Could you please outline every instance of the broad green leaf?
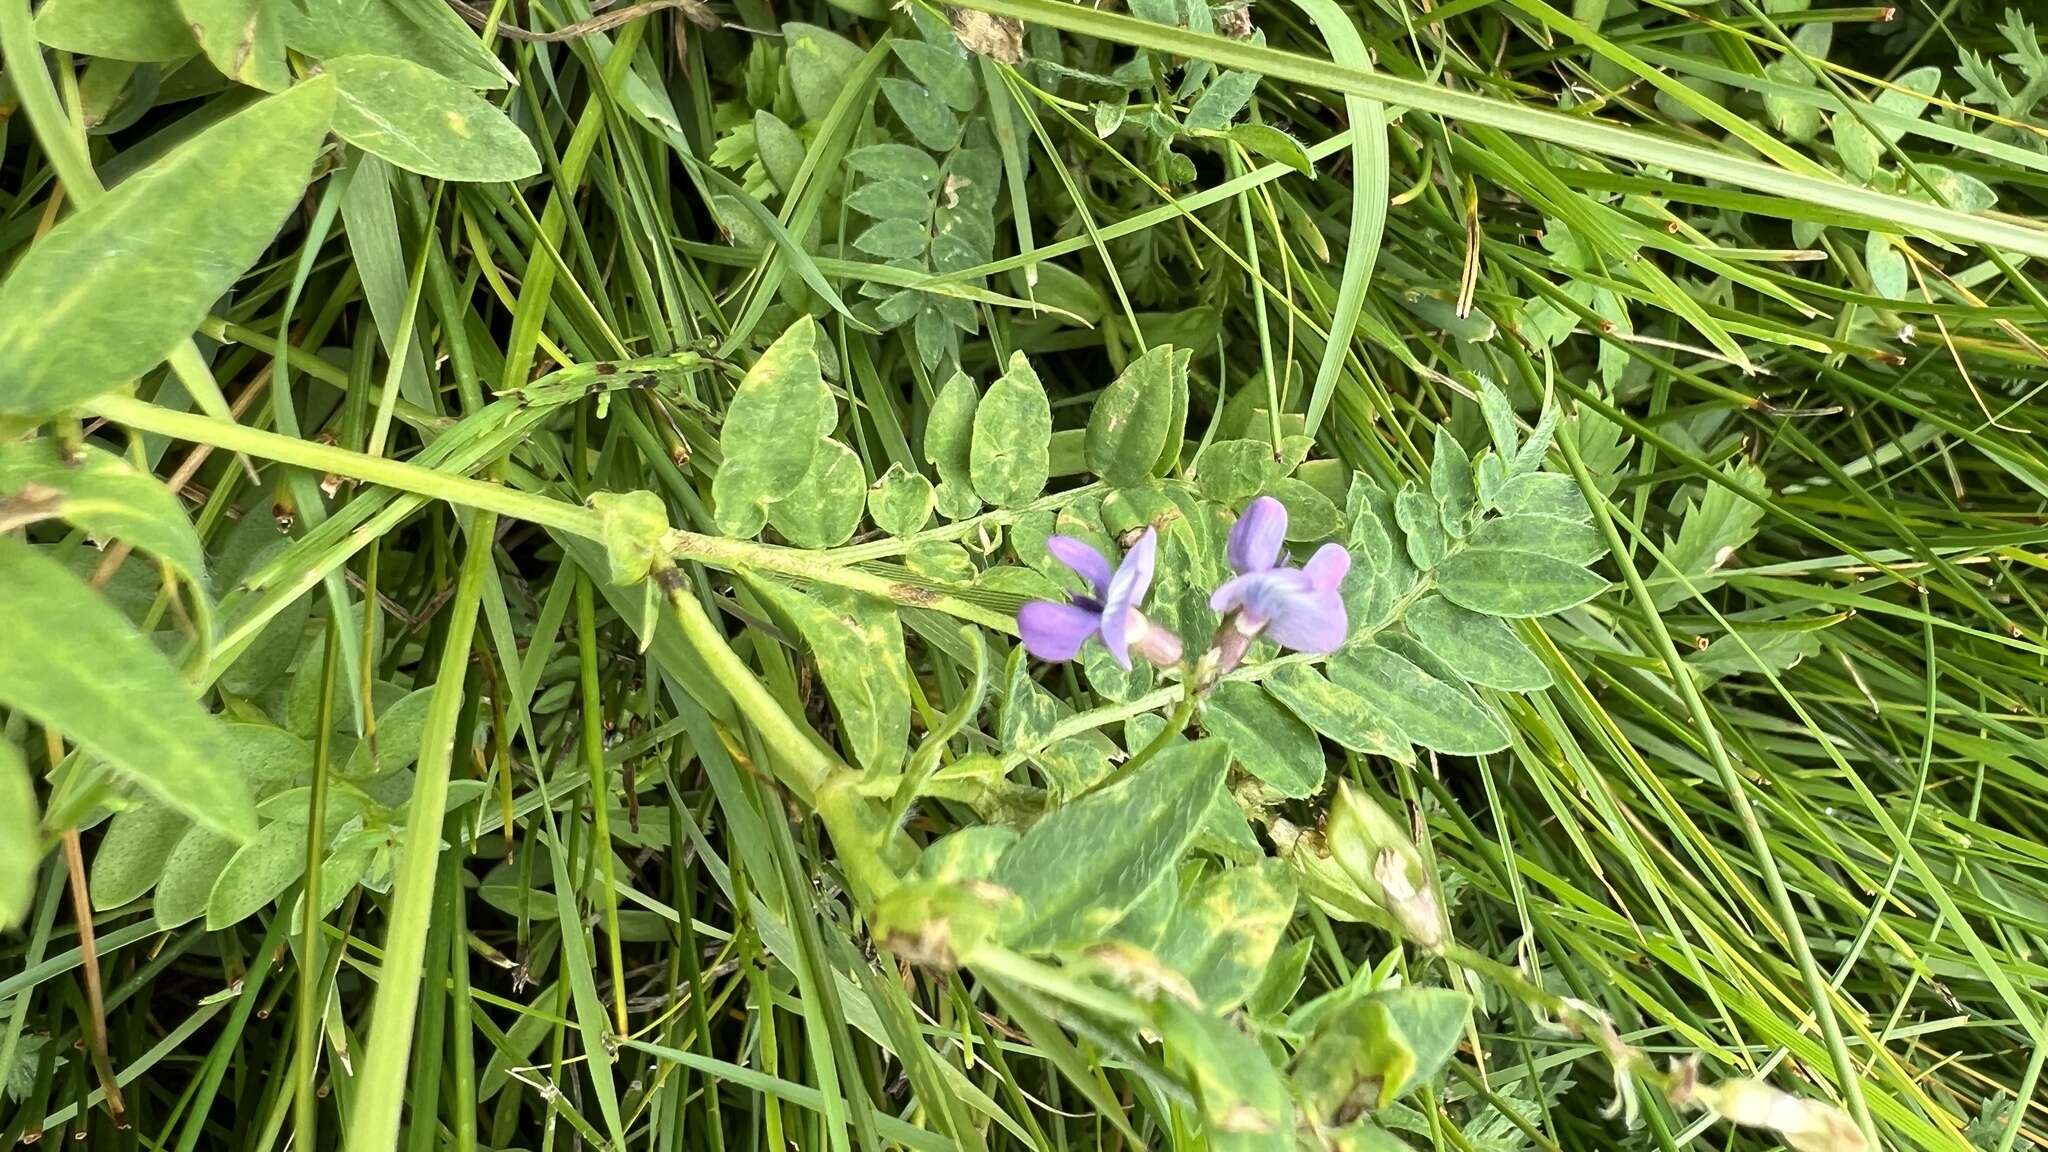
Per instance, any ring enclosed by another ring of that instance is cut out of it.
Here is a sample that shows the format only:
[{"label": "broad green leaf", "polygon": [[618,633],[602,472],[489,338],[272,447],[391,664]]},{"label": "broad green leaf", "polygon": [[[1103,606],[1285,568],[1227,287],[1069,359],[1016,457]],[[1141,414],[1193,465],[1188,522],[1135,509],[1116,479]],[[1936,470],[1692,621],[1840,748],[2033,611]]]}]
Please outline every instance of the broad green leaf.
[{"label": "broad green leaf", "polygon": [[1234,761],[1244,770],[1290,798],[1309,797],[1322,786],[1325,765],[1323,753],[1314,732],[1257,685],[1239,681],[1224,681],[1213,690],[1203,715],[1206,730],[1228,743]]},{"label": "broad green leaf", "polygon": [[1462,686],[1444,682],[1394,650],[1376,644],[1347,648],[1331,661],[1327,670],[1330,680],[1368,702],[1415,743],[1438,752],[1459,755],[1473,755],[1496,751],[1508,746],[1507,734],[1495,717]]},{"label": "broad green leaf", "polygon": [[1609,550],[1604,536],[1590,525],[1576,520],[1534,513],[1524,513],[1492,519],[1483,523],[1472,533],[1471,546],[1537,553],[1583,567],[1608,554]]},{"label": "broad green leaf", "polygon": [[1483,381],[1479,403],[1483,419],[1496,453],[1499,457],[1511,459],[1516,456],[1519,444],[1519,436],[1515,411],[1505,392],[1491,381]]},{"label": "broad green leaf", "polygon": [[191,56],[199,50],[192,31],[182,17],[174,0],[48,0],[36,14],[36,34],[44,44],[77,54],[132,62],[168,62]]},{"label": "broad green leaf", "polygon": [[1561,612],[1593,598],[1606,589],[1607,581],[1578,565],[1537,553],[1471,546],[1446,558],[1437,568],[1436,578],[1443,595],[1455,604],[1486,615],[1509,617],[1539,617]]},{"label": "broad green leaf", "polygon": [[210,889],[206,909],[206,928],[213,932],[242,921],[275,901],[287,888],[304,874],[306,863],[307,821],[299,819],[274,821],[264,826],[253,839],[239,848],[223,868]]},{"label": "broad green leaf", "polygon": [[179,11],[211,63],[222,74],[238,82],[270,92],[281,92],[293,82],[287,62],[279,0],[177,0]]},{"label": "broad green leaf", "polygon": [[1294,542],[1320,542],[1329,540],[1341,534],[1344,528],[1344,520],[1335,503],[1322,491],[1298,477],[1284,477],[1270,482],[1266,492],[1286,507],[1288,513],[1287,540]]},{"label": "broad green leaf", "polygon": [[11,930],[24,920],[33,901],[35,876],[43,854],[35,791],[26,761],[12,742],[0,738],[0,930]]},{"label": "broad green leaf", "polygon": [[823,440],[804,479],[781,500],[769,505],[768,522],[792,544],[804,548],[818,549],[835,547],[846,542],[857,530],[865,504],[866,486],[858,456],[850,448],[828,437]]},{"label": "broad green leaf", "polygon": [[382,778],[409,766],[419,758],[421,737],[431,705],[432,688],[421,688],[407,694],[390,707],[376,714],[374,734],[356,746],[341,773],[346,778],[359,781]]},{"label": "broad green leaf", "polygon": [[1016,752],[1035,751],[1044,744],[1053,726],[1069,712],[1068,707],[1031,679],[1029,660],[1020,646],[1013,649],[1005,670],[1004,691],[998,718],[998,737],[1001,747]]},{"label": "broad green leaf", "polygon": [[1878,295],[1893,300],[1907,300],[1910,290],[1910,274],[1905,258],[1891,238],[1880,232],[1871,232],[1866,235],[1864,260],[1873,291]]},{"label": "broad green leaf", "polygon": [[1367,634],[1384,625],[1400,601],[1413,586],[1418,575],[1394,530],[1395,519],[1394,500],[1363,474],[1354,474],[1347,498],[1346,519],[1348,523],[1347,547],[1353,561],[1341,589],[1354,635]]},{"label": "broad green leaf", "polygon": [[1128,487],[1143,482],[1165,449],[1172,409],[1173,348],[1160,344],[1133,360],[1092,406],[1087,427],[1086,454],[1090,470],[1111,487]]},{"label": "broad green leaf", "polygon": [[166,931],[196,919],[205,913],[213,885],[239,848],[236,842],[199,828],[192,828],[180,839],[168,857],[152,903],[154,920],[159,928]]},{"label": "broad green leaf", "polygon": [[1551,516],[1588,523],[1592,518],[1591,510],[1573,477],[1554,473],[1529,471],[1510,476],[1500,491],[1497,506],[1504,515],[1515,516],[1526,514]]},{"label": "broad green leaf", "polygon": [[1216,1152],[1284,1152],[1295,1147],[1293,1105],[1286,1082],[1259,1043],[1228,1020],[1190,1006],[1170,996],[1162,996],[1154,1005],[1154,1028],[1171,1060],[1182,1069],[1200,1107],[1203,1131],[1201,1146]]},{"label": "broad green leaf", "polygon": [[26,518],[57,517],[85,530],[98,541],[123,540],[169,563],[201,596],[205,594],[203,549],[179,499],[160,481],[98,445],[84,444],[75,460],[62,459],[55,440],[46,437],[0,445],[0,519],[19,524]]},{"label": "broad green leaf", "polygon": [[1412,636],[1467,681],[1503,690],[1529,692],[1547,688],[1552,682],[1550,671],[1504,621],[1466,610],[1439,596],[1429,596],[1412,605],[1404,619]]},{"label": "broad green leaf", "polygon": [[1315,174],[1313,164],[1302,144],[1292,136],[1267,124],[1246,123],[1233,126],[1228,134],[1232,140],[1263,159],[1288,165],[1303,175],[1313,178]]},{"label": "broad green leaf", "polygon": [[889,105],[920,146],[937,153],[948,152],[960,144],[964,125],[959,116],[936,95],[917,83],[899,78],[883,78],[879,83]]},{"label": "broad green leaf", "polygon": [[[1879,124],[1875,135],[1854,116],[1844,111],[1833,114],[1833,137],[1837,152],[1850,175],[1859,180],[1868,181],[1875,174],[1884,158],[1884,143],[1894,143],[1905,134],[1903,125]],[[1881,91],[1871,103],[1877,109],[1911,119],[1919,115],[1939,86],[1941,71],[1938,66],[1926,65],[1908,71],[1892,82],[1895,86]]]},{"label": "broad green leaf", "polygon": [[756,534],[765,523],[768,506],[788,496],[804,480],[837,421],[836,406],[823,378],[817,347],[818,325],[805,315],[785,330],[748,370],[727,409],[720,437],[723,461],[714,477],[713,492],[718,529],[727,536],[746,537]]},{"label": "broad green leaf", "polygon": [[1408,557],[1416,568],[1425,571],[1432,570],[1443,558],[1448,544],[1440,506],[1434,496],[1411,482],[1403,487],[1396,497],[1394,505],[1395,518],[1406,543]]},{"label": "broad green leaf", "polygon": [[924,255],[930,239],[925,220],[898,217],[879,220],[862,231],[854,238],[854,246],[861,251],[884,260],[910,260]]},{"label": "broad green leaf", "polygon": [[[1807,144],[1817,136],[1822,125],[1822,110],[1814,104],[1767,91],[1762,98],[1765,110],[1775,128],[1791,140]],[[1832,37],[1833,24],[1825,22],[1801,24],[1791,35],[1792,42],[1803,54],[1818,61],[1826,60]],[[1764,68],[1765,77],[1780,83],[1800,87],[1812,87],[1817,83],[1807,64],[1788,52],[1770,61]]]},{"label": "broad green leaf", "polygon": [[1933,186],[1941,201],[1956,210],[1975,213],[1987,211],[1997,204],[1997,194],[1989,185],[1975,175],[1935,165],[1922,165],[1922,172]]},{"label": "broad green leaf", "polygon": [[1175,864],[1194,837],[1202,807],[1198,802],[1220,784],[1229,755],[1222,741],[1204,740],[1167,749],[1126,778],[1059,807],[1041,818],[999,860],[993,881],[1021,898],[1022,912],[1007,926],[1010,945],[1029,952],[1095,942],[1139,897],[1148,886]]},{"label": "broad green leaf", "polygon": [[1017,507],[1038,497],[1049,477],[1050,407],[1043,385],[1021,352],[1013,352],[1006,372],[991,385],[974,410],[969,466],[975,492],[987,503],[1004,508]]},{"label": "broad green leaf", "polygon": [[934,467],[940,481],[937,494],[939,510],[951,520],[965,519],[979,511],[980,501],[971,482],[972,442],[980,396],[974,382],[963,373],[956,370],[939,390],[930,409],[923,435],[923,458]]},{"label": "broad green leaf", "polygon": [[[1127,702],[1150,690],[1154,682],[1154,667],[1145,660],[1135,660],[1129,670],[1119,667],[1106,648],[1098,644],[1084,645],[1080,660],[1089,687],[1105,700]],[[1079,589],[1082,582],[1063,566],[1058,566],[1059,571],[1070,588]]]},{"label": "broad green leaf", "polygon": [[1261,78],[1257,73],[1226,70],[1213,79],[1190,108],[1184,122],[1186,129],[1198,131],[1220,131],[1226,129],[1248,104]]},{"label": "broad green leaf", "polygon": [[1442,527],[1454,537],[1462,537],[1477,509],[1478,499],[1471,459],[1447,427],[1440,426],[1436,429],[1432,463],[1429,480],[1431,493],[1438,502]]},{"label": "broad green leaf", "polygon": [[287,46],[318,61],[355,55],[398,56],[432,69],[469,89],[501,89],[508,85],[509,75],[452,8],[442,3],[399,3],[394,0],[277,0]]},{"label": "broad green leaf", "polygon": [[957,112],[971,112],[977,103],[979,91],[970,57],[959,49],[918,40],[897,38],[890,41],[890,49],[922,85]]},{"label": "broad green leaf", "polygon": [[932,216],[932,206],[927,189],[922,185],[906,179],[889,178],[867,181],[846,197],[847,207],[879,220],[915,221],[918,226],[920,242],[914,255],[923,251],[924,225]]},{"label": "broad green leaf", "polygon": [[923,474],[908,469],[898,460],[867,491],[868,513],[877,526],[892,536],[909,536],[922,530],[930,519],[934,506],[933,484]]},{"label": "broad green leaf", "polygon": [[358,55],[323,61],[323,69],[335,78],[339,94],[333,121],[334,131],[349,142],[404,169],[436,179],[469,182],[504,182],[539,173],[540,161],[527,137],[506,115],[462,85],[421,64],[390,56]]},{"label": "broad green leaf", "polygon": [[1290,665],[1262,681],[1269,692],[1314,731],[1340,745],[1357,752],[1382,755],[1404,762],[1411,762],[1413,755],[1409,739],[1375,702],[1359,696],[1306,665]]},{"label": "broad green leaf", "polygon": [[1189,404],[1189,366],[1192,360],[1192,351],[1181,349],[1175,352],[1172,369],[1167,376],[1170,388],[1166,424],[1166,435],[1159,458],[1153,467],[1154,475],[1165,475],[1178,465],[1186,446],[1186,426]]},{"label": "broad green leaf", "polygon": [[1179,901],[1153,952],[1188,979],[1202,1005],[1212,1012],[1227,1012],[1239,1006],[1255,987],[1294,912],[1297,893],[1295,878],[1284,861],[1268,858],[1253,866],[1232,868],[1210,877]]},{"label": "broad green leaf", "polygon": [[844,162],[848,169],[873,181],[901,181],[916,185],[926,197],[939,186],[940,170],[938,163],[929,153],[906,144],[889,142],[865,146],[848,153]]},{"label": "broad green leaf", "polygon": [[124,181],[90,207],[62,221],[21,257],[0,287],[0,347],[8,350],[0,372],[0,413],[40,418],[127,383],[156,365],[201,322],[209,308],[266,249],[305,188],[332,112],[335,88],[327,79],[315,79],[263,100],[196,135]]},{"label": "broad green leaf", "polygon": [[1291,1076],[1316,1122],[1323,1124],[1347,1123],[1360,1106],[1375,1112],[1392,1104],[1421,1083],[1434,1077],[1453,1053],[1471,1004],[1463,993],[1437,987],[1403,986],[1357,998],[1326,1015],[1297,1055]]},{"label": "broad green leaf", "polygon": [[103,910],[118,908],[142,896],[161,880],[170,854],[191,827],[190,821],[171,807],[146,800],[116,814],[94,852],[90,887],[94,908]]},{"label": "broad green leaf", "polygon": [[806,154],[806,147],[800,136],[789,126],[767,109],[755,111],[753,122],[755,145],[762,165],[777,188],[786,193],[793,188]]},{"label": "broad green leaf", "polygon": [[911,702],[902,631],[896,612],[887,602],[821,585],[806,593],[764,579],[752,582],[763,597],[792,622],[808,648],[833,705],[839,729],[856,763],[876,777],[892,774],[901,768],[909,740]]},{"label": "broad green leaf", "polygon": [[1247,439],[1213,441],[1195,461],[1193,472],[1198,491],[1205,497],[1216,502],[1235,505],[1267,490],[1282,474],[1282,465],[1269,442]]},{"label": "broad green leaf", "polygon": [[246,788],[223,767],[228,754],[219,723],[197,704],[194,694],[165,656],[100,598],[53,560],[12,535],[0,537],[0,636],[0,702],[60,732],[87,751],[109,762],[117,772],[206,826],[239,839],[255,831],[254,813]]},{"label": "broad green leaf", "polygon": [[965,880],[985,880],[992,876],[1001,857],[1021,836],[1015,829],[1004,825],[973,825],[945,835],[927,847],[918,859],[917,873],[927,879],[944,883],[955,883]]},{"label": "broad green leaf", "polygon": [[790,22],[782,26],[785,48],[784,68],[805,120],[818,120],[825,116],[839,96],[850,73],[864,55],[863,50],[851,40],[827,29],[806,23]]}]

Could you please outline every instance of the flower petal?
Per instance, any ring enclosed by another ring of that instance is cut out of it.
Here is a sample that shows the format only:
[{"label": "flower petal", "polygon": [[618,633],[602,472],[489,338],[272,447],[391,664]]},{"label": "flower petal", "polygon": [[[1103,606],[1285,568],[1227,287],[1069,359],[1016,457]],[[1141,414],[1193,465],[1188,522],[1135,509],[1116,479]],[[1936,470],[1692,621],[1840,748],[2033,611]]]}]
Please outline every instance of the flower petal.
[{"label": "flower petal", "polygon": [[1045,541],[1046,549],[1054,558],[1087,581],[1094,596],[1103,597],[1111,577],[1111,569],[1107,560],[1092,546],[1078,538],[1061,535],[1051,535]]},{"label": "flower petal", "polygon": [[1348,617],[1342,598],[1331,590],[1317,590],[1304,595],[1289,598],[1272,614],[1263,636],[1285,649],[1306,653],[1329,653],[1342,646],[1348,634]]},{"label": "flower petal", "polygon": [[1264,571],[1273,567],[1278,560],[1284,543],[1288,520],[1287,510],[1279,501],[1271,497],[1261,496],[1251,502],[1232,529],[1227,543],[1227,559],[1234,571],[1245,574]]},{"label": "flower petal", "polygon": [[1153,579],[1157,549],[1157,532],[1149,527],[1141,538],[1129,549],[1108,583],[1101,619],[1101,634],[1105,646],[1121,667],[1129,669],[1128,634],[1132,613],[1142,602]]},{"label": "flower petal", "polygon": [[1334,591],[1341,585],[1351,565],[1351,557],[1341,544],[1332,542],[1322,545],[1303,567],[1303,571],[1309,576],[1313,587],[1320,591]]},{"label": "flower petal", "polygon": [[1248,592],[1262,577],[1264,573],[1251,573],[1231,578],[1217,587],[1210,597],[1209,605],[1212,610],[1220,615],[1227,615],[1240,609]]},{"label": "flower petal", "polygon": [[1023,605],[1018,614],[1019,634],[1026,649],[1032,656],[1045,661],[1060,662],[1074,659],[1089,637],[1095,635],[1102,619],[1095,613],[1074,605],[1043,601],[1031,601]]}]

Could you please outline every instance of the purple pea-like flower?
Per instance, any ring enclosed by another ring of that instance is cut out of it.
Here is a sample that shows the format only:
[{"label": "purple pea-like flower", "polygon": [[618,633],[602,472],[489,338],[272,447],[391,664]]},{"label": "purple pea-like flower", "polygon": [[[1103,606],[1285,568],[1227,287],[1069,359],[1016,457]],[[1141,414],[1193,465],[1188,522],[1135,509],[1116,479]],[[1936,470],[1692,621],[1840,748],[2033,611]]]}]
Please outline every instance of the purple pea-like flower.
[{"label": "purple pea-like flower", "polygon": [[1211,596],[1210,607],[1227,618],[1219,643],[1224,671],[1236,665],[1253,638],[1265,637],[1284,649],[1316,654],[1332,652],[1342,645],[1348,633],[1348,616],[1339,590],[1352,561],[1344,547],[1334,542],[1323,545],[1300,569],[1281,565],[1288,516],[1284,505],[1269,496],[1253,500],[1230,533],[1227,549],[1228,562],[1239,575],[1219,586]]},{"label": "purple pea-like flower", "polygon": [[1042,660],[1060,662],[1074,659],[1088,639],[1097,636],[1120,667],[1130,669],[1132,649],[1154,664],[1165,667],[1178,663],[1182,653],[1181,641],[1172,631],[1149,621],[1139,609],[1153,579],[1157,550],[1157,531],[1148,528],[1113,571],[1105,558],[1089,544],[1072,537],[1053,535],[1046,540],[1047,551],[1086,581],[1091,591],[1068,602],[1030,601],[1019,611],[1019,634],[1028,653]]}]

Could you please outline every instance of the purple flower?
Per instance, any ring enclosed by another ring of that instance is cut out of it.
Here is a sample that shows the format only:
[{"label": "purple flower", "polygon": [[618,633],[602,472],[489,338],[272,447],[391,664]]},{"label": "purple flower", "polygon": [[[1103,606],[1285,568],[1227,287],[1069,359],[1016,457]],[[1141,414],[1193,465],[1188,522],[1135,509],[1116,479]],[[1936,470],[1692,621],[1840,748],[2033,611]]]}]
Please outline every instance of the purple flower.
[{"label": "purple flower", "polygon": [[1283,648],[1304,653],[1329,653],[1342,645],[1348,633],[1348,617],[1339,590],[1351,562],[1343,546],[1333,542],[1322,545],[1302,568],[1281,565],[1288,515],[1282,503],[1268,496],[1253,500],[1230,533],[1227,549],[1228,562],[1239,575],[1219,586],[1211,596],[1210,607],[1226,617],[1225,634],[1220,641],[1226,670],[1237,663],[1251,639],[1262,636]]},{"label": "purple flower", "polygon": [[1150,622],[1139,609],[1153,579],[1157,549],[1157,531],[1148,528],[1113,571],[1107,560],[1089,544],[1070,536],[1050,536],[1045,543],[1050,554],[1088,582],[1090,592],[1067,603],[1036,601],[1026,603],[1019,612],[1019,633],[1026,650],[1043,661],[1073,660],[1090,637],[1098,637],[1118,665],[1129,670],[1132,649],[1156,665],[1171,666],[1181,659],[1181,643],[1171,630]]}]

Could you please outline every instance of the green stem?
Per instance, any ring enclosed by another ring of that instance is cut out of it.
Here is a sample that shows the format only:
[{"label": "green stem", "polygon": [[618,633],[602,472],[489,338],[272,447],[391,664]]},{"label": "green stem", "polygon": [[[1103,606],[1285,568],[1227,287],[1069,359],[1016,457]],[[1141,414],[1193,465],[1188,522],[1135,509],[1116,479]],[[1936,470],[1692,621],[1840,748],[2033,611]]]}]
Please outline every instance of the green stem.
[{"label": "green stem", "polygon": [[601,521],[596,512],[581,506],[399,461],[388,460],[332,445],[285,436],[210,417],[165,409],[130,397],[111,395],[94,399],[87,410],[125,426],[323,472],[332,473],[458,505],[555,528],[590,539],[601,539]]},{"label": "green stem", "polygon": [[491,566],[496,516],[487,510],[475,516],[466,535],[468,541],[438,671],[422,732],[401,858],[394,884],[390,923],[371,1016],[370,1034],[355,1086],[355,1104],[345,1152],[381,1152],[396,1146],[424,964],[424,954],[433,900],[456,726],[485,578]]},{"label": "green stem", "polygon": [[301,893],[302,936],[298,972],[297,1058],[294,1088],[294,1147],[315,1148],[318,1111],[315,1083],[317,1079],[319,1030],[325,1002],[318,994],[321,964],[322,898],[321,884],[328,774],[334,724],[334,704],[340,652],[339,627],[332,616],[326,625],[314,748],[314,759],[308,819],[306,870]]},{"label": "green stem", "polygon": [[620,1036],[629,1033],[617,894],[611,863],[611,838],[608,813],[610,797],[605,763],[598,677],[594,596],[590,578],[579,570],[576,574],[575,601],[579,655],[579,672],[581,703],[581,750],[589,772],[594,826],[591,861],[603,870],[600,883],[603,893],[610,968],[614,992],[615,1023]]},{"label": "green stem", "polygon": [[1085,791],[1092,793],[1106,789],[1134,775],[1152,758],[1167,747],[1174,738],[1187,729],[1201,698],[1191,679],[1183,681],[1181,698],[1163,729],[1138,752],[1102,780]]},{"label": "green stem", "polygon": [[775,773],[805,804],[812,804],[816,792],[834,773],[849,770],[815,740],[815,736],[791,718],[747,664],[731,647],[695,596],[686,579],[674,567],[662,567],[652,575],[665,594],[684,637],[712,678],[723,687],[769,748]]}]

